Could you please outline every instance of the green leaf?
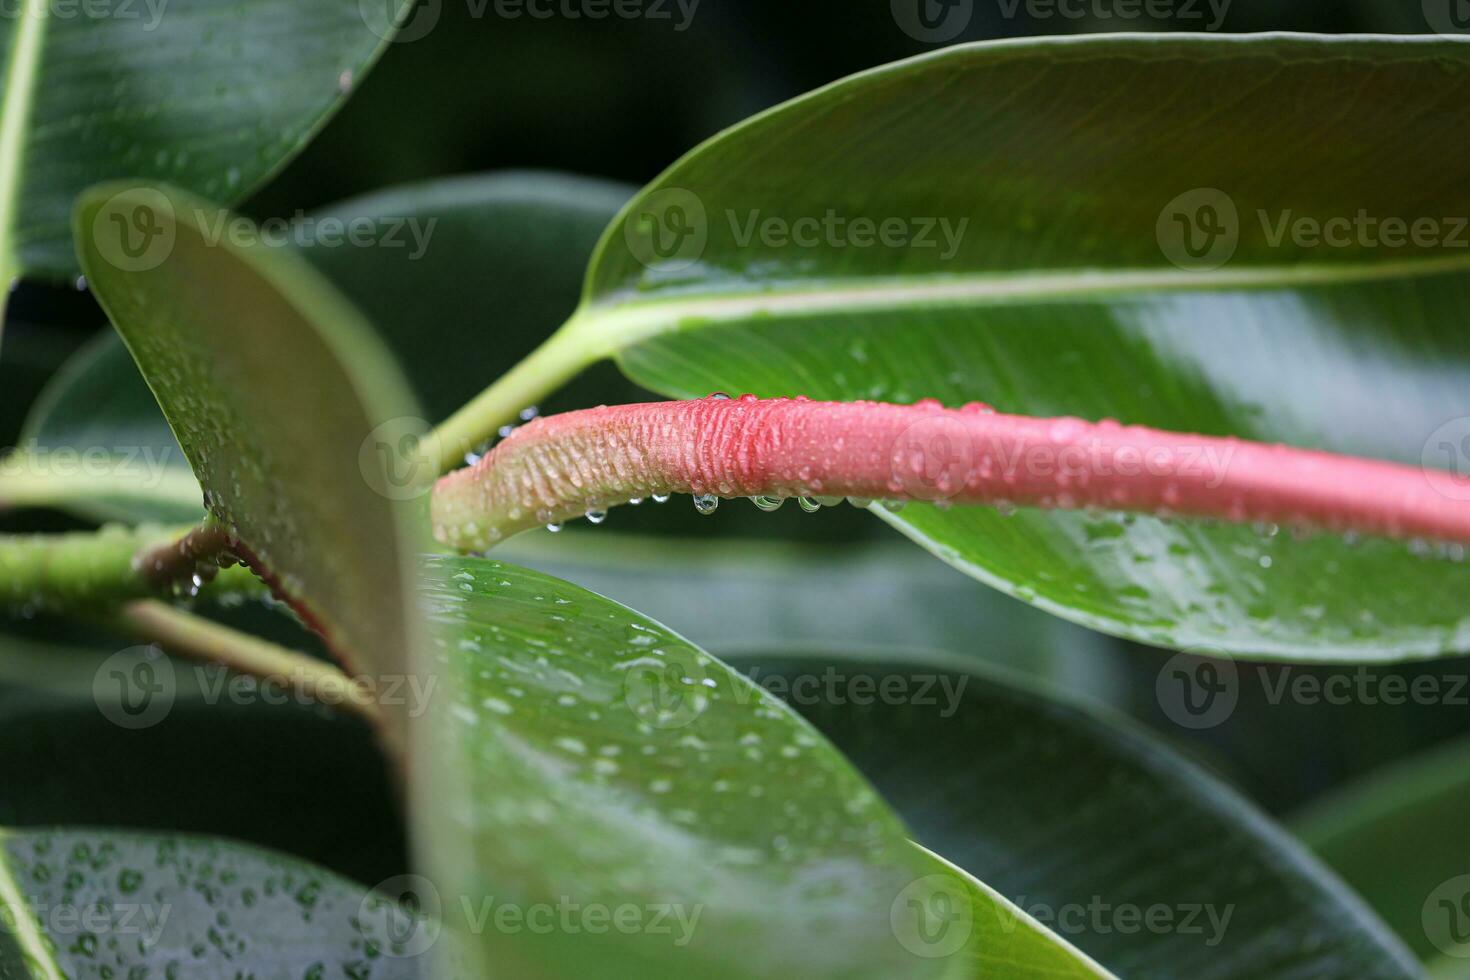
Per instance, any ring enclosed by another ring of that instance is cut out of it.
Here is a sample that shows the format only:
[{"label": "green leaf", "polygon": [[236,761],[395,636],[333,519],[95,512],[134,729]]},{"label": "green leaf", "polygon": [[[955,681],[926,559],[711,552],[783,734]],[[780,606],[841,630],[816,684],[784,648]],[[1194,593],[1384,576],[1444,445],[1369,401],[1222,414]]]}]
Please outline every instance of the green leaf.
[{"label": "green leaf", "polygon": [[79,351],[52,378],[28,414],[15,453],[0,459],[0,503],[13,506],[32,505],[61,509],[92,520],[172,524],[196,522],[204,515],[200,488],[157,403],[120,338],[109,329]]},{"label": "green leaf", "polygon": [[[606,226],[635,190],[627,185],[557,173],[507,172],[436,180],[389,189],[315,210],[301,252],[363,311],[393,351],[433,421],[447,417],[496,378],[510,370],[575,310],[587,260]],[[579,390],[581,397],[613,403],[632,400],[637,389],[614,372]],[[322,230],[360,226],[380,229],[382,241],[371,247],[358,247],[322,234]]]},{"label": "green leaf", "polygon": [[292,0],[201,0],[189,4],[145,3],[107,5],[103,15],[73,7],[70,15],[43,0],[19,0],[0,26],[0,60],[4,73],[0,99],[0,282],[31,274],[51,279],[75,277],[78,268],[72,246],[70,217],[74,198],[90,184],[121,177],[168,181],[225,202],[241,200],[298,152],[341,103],[383,48],[392,30],[387,1],[371,7],[356,0],[325,0],[305,5]]},{"label": "green leaf", "polygon": [[[704,976],[945,977],[973,941],[969,934],[939,956],[901,922],[911,906],[954,910],[953,884],[906,841],[904,829],[860,776],[793,714],[688,642],[621,606],[541,574],[479,559],[433,558],[428,561],[424,598],[436,635],[438,669],[454,702],[437,706],[433,739],[420,742],[421,797],[434,805],[417,807],[418,834],[447,907],[484,914],[488,895],[534,907],[673,909],[665,925],[594,936],[577,924],[541,934],[475,930],[475,953],[515,976]],[[1076,956],[1046,932],[1020,928],[981,953],[1018,964],[1076,963]],[[982,894],[973,915],[982,920],[996,911]]]},{"label": "green leaf", "polygon": [[[395,453],[412,432],[402,426],[417,416],[406,387],[382,346],[351,306],[299,258],[261,245],[212,240],[209,230],[230,217],[180,191],[106,186],[83,195],[76,218],[82,263],[96,294],[141,369],[204,490],[208,512],[226,528],[251,565],[297,605],[354,672],[403,676],[410,647],[406,556],[418,543],[405,506],[415,492],[416,458]],[[154,206],[170,243],[167,256],[154,267],[128,270],[113,265],[86,231],[108,209],[126,210]]]},{"label": "green leaf", "polygon": [[[506,173],[426,182],[342,202],[313,212],[306,240],[292,243],[364,313],[396,356],[432,421],[448,415],[500,374],[510,369],[575,309],[586,262],[605,227],[634,189],[593,179],[542,173]],[[93,520],[182,523],[200,517],[199,489],[155,401],[119,339],[109,334],[79,353],[50,383],[30,413],[16,455],[0,461],[0,503],[53,507]],[[584,396],[613,403],[637,400],[637,389],[611,369],[592,386],[578,385]],[[336,231],[364,226],[381,232],[369,248]]]},{"label": "green leaf", "polygon": [[1272,976],[1405,978],[1418,976],[1412,957],[1362,902],[1306,851],[1245,800],[1127,721],[962,659],[940,655],[798,653],[790,655],[758,654],[730,658],[758,684],[786,697],[851,759],[904,816],[920,843],[944,854],[1120,976],[1255,978]]},{"label": "green leaf", "polygon": [[[973,585],[969,596],[947,580],[966,581],[938,563],[927,573],[880,548],[839,553],[769,545],[652,545],[600,531],[537,542],[529,536],[507,543],[505,554],[593,588],[703,642],[768,691],[786,698],[842,749],[903,816],[921,844],[939,851],[1025,909],[1054,913],[1106,902],[1108,931],[1095,928],[1091,910],[1082,931],[1062,934],[1121,976],[1283,976],[1289,961],[1301,977],[1408,976],[1402,949],[1352,892],[1257,809],[1151,734],[1096,704],[1119,679],[1104,672],[1109,641]],[[1205,931],[1121,931],[1130,909],[1169,908],[1177,923],[1192,904],[1231,916],[1217,945],[1203,911],[1197,918]],[[1384,873],[1369,848],[1357,860]],[[1034,679],[1024,680],[1009,667],[1030,670]]]},{"label": "green leaf", "polygon": [[[404,873],[407,863],[399,805],[368,726],[343,713],[310,703],[277,688],[261,688],[219,667],[166,658],[150,659],[134,640],[104,635],[70,644],[29,642],[0,633],[0,770],[9,774],[0,801],[0,826],[23,828],[80,824],[225,837],[291,853],[361,881],[376,882]],[[152,673],[139,675],[135,668],[147,660]]]},{"label": "green leaf", "polygon": [[[1075,415],[1445,466],[1470,374],[1470,344],[1458,322],[1470,275],[1443,216],[1465,214],[1470,202],[1445,146],[1470,129],[1470,46],[1455,38],[1194,37],[1149,34],[965,45],[861,74],[753,118],[692,152],[641,193],[609,230],[591,267],[584,306],[563,331],[446,433],[462,438],[511,407],[505,394],[610,355],[639,383],[679,398],[723,391],[833,399],[987,401],[1003,411],[1042,416]],[[1300,659],[1384,659],[1470,650],[1470,613],[1454,598],[1470,588],[1470,566],[1419,554],[1412,543],[1264,535],[1246,527],[1028,510],[1009,518],[991,509],[915,506],[884,518],[952,564],[1003,590],[1084,625],[1147,642]],[[1352,219],[1367,216],[1434,219],[1448,247],[1373,248],[1355,232],[1346,248],[1309,248],[1270,239],[1281,218]],[[1213,241],[1237,244],[1229,264],[1207,269],[1174,246],[1170,216],[1226,219],[1238,215]],[[888,220],[932,248],[871,241],[824,225],[826,218]],[[785,226],[816,247],[780,243]]]},{"label": "green leaf", "polygon": [[238,844],[202,838],[63,829],[46,831],[0,832],[0,912],[7,928],[0,930],[0,977],[57,980],[62,977],[205,976],[366,976],[403,979],[419,976],[418,964],[393,938],[393,927],[412,925],[407,912],[349,882],[299,861]]},{"label": "green leaf", "polygon": [[1462,739],[1387,767],[1319,799],[1292,822],[1302,839],[1350,883],[1426,962],[1440,962],[1435,974],[1466,976],[1470,944],[1462,941],[1466,924],[1464,900],[1470,895],[1470,836],[1466,836],[1464,815],[1470,805],[1470,742]]}]

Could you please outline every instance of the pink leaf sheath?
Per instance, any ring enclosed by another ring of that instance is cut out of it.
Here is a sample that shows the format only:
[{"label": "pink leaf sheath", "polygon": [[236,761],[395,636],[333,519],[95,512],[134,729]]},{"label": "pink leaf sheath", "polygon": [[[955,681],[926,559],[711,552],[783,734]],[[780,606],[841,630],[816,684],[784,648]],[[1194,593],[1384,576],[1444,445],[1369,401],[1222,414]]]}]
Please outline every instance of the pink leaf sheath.
[{"label": "pink leaf sheath", "polygon": [[474,466],[441,478],[432,497],[435,534],[442,542],[462,550],[483,550],[515,533],[653,495],[680,493],[721,497],[847,497],[1006,507],[1087,508],[1308,527],[1336,531],[1470,543],[1470,484],[1448,472],[1226,438],[1173,433],[1117,423],[1002,415],[978,404],[949,410],[931,399],[907,406],[869,402],[842,403],[716,396],[704,399],[598,408],[539,419],[514,432]]}]

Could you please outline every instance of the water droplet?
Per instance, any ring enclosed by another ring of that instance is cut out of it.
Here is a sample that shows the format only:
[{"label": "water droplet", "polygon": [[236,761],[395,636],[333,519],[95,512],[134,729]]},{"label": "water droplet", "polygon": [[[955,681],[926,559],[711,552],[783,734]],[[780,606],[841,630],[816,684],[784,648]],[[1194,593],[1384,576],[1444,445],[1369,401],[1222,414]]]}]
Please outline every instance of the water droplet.
[{"label": "water droplet", "polygon": [[883,500],[883,507],[888,511],[892,513],[897,513],[903,510],[907,502],[903,500],[895,499]]},{"label": "water droplet", "polygon": [[639,506],[644,502],[644,498],[639,497],[635,498],[631,498],[628,502],[630,506]]},{"label": "water droplet", "polygon": [[815,513],[821,509],[821,503],[813,498],[805,496],[797,497],[799,505],[803,511],[810,514]]},{"label": "water droplet", "polygon": [[724,392],[718,392],[718,391],[711,394],[709,397],[712,400],[722,401],[727,400],[731,400],[731,396]]},{"label": "water droplet", "polygon": [[588,522],[594,525],[599,525],[605,522],[608,516],[608,511],[599,509],[590,509],[586,511],[585,516]]},{"label": "water droplet", "polygon": [[521,410],[518,414],[519,419],[523,422],[529,422],[539,417],[540,413],[539,407],[532,405]]},{"label": "water droplet", "polygon": [[786,498],[782,497],[766,496],[758,496],[750,498],[752,503],[759,509],[765,512],[773,512],[779,509],[784,503]]},{"label": "water droplet", "polygon": [[548,523],[546,526],[546,530],[552,533],[559,533],[562,529],[562,525],[559,523]]},{"label": "water droplet", "polygon": [[85,292],[89,286],[85,276],[78,276],[74,283],[75,289],[80,292]]},{"label": "water droplet", "polygon": [[852,497],[848,497],[847,502],[852,506],[859,509],[867,509],[873,502],[873,500],[866,498]]},{"label": "water droplet", "polygon": [[659,504],[666,503],[670,498],[670,494],[664,493],[665,494],[654,493],[650,496],[654,503]]},{"label": "water droplet", "polygon": [[712,515],[717,510],[720,499],[710,494],[700,494],[693,497],[694,506],[700,515],[707,516]]}]

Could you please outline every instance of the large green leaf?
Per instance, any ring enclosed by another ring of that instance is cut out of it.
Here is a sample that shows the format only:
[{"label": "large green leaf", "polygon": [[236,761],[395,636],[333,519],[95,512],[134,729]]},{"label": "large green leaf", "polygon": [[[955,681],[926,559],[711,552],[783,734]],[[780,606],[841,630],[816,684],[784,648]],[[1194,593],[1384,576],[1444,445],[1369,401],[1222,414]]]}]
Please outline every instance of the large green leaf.
[{"label": "large green leaf", "polygon": [[[291,853],[363,882],[379,882],[407,871],[406,845],[395,795],[368,726],[342,712],[305,702],[278,688],[262,687],[215,666],[161,658],[151,660],[128,639],[105,635],[69,643],[30,641],[0,634],[0,770],[8,775],[0,786],[0,827],[89,826],[228,837]],[[152,672],[139,675],[137,665],[150,661]],[[115,721],[137,718],[125,728]]]},{"label": "large green leaf", "polygon": [[199,520],[204,514],[200,487],[152,394],[118,335],[108,330],[76,353],[50,380],[27,417],[15,452],[0,459],[0,501],[8,505],[35,505],[65,510],[93,520],[143,523],[183,524]]},{"label": "large green leaf", "polygon": [[1251,804],[1129,723],[963,660],[939,655],[765,654],[732,657],[757,683],[786,696],[867,775],[907,820],[919,840],[982,879],[1120,976],[1228,978],[1405,978],[1418,976],[1412,957],[1351,891]]},{"label": "large green leaf", "polygon": [[[1115,36],[961,46],[862,74],[760,115],[691,153],[641,193],[608,232],[590,271],[584,307],[528,365],[527,374],[553,378],[600,356],[614,356],[634,380],[673,396],[698,396],[715,390],[834,399],[984,401],[1010,412],[1048,416],[1070,414],[1447,466],[1470,385],[1470,347],[1459,325],[1470,263],[1455,247],[1374,248],[1354,232],[1345,248],[1305,248],[1267,234],[1281,219],[1430,218],[1448,246],[1470,201],[1453,147],[1470,128],[1470,46],[1455,38]],[[1470,588],[1470,567],[1422,554],[1412,544],[1261,533],[1251,528],[1114,516],[914,505],[886,519],[951,563],[1012,594],[1095,628],[1159,644],[1202,645],[1227,652],[1305,658],[1392,658],[1470,649],[1470,614],[1456,598]],[[1229,217],[1214,242],[1236,246],[1229,264],[1207,269],[1176,246],[1178,221]],[[894,221],[887,239],[822,227],[828,216]],[[476,406],[487,417],[504,413],[495,393]],[[933,247],[904,247],[922,231]],[[780,237],[790,226],[810,248]]]},{"label": "large green leaf", "polygon": [[[0,99],[0,281],[27,274],[67,279],[77,274],[70,220],[74,198],[90,184],[121,177],[165,180],[224,201],[240,200],[293,156],[349,93],[391,35],[390,0],[372,6],[353,0],[208,0],[60,5],[42,0],[18,0],[0,24],[0,60],[4,73]],[[141,240],[114,240],[129,251]]]},{"label": "large green leaf", "polygon": [[[1091,970],[1044,929],[967,932],[953,946],[931,947],[918,931],[945,922],[905,925],[903,916],[938,914],[961,900],[949,877],[906,842],[904,829],[861,777],[793,713],[678,636],[619,605],[536,572],[478,559],[435,558],[428,563],[423,597],[436,633],[438,670],[453,701],[433,712],[432,738],[419,741],[421,786],[434,806],[417,808],[418,832],[446,906],[463,933],[492,896],[525,909],[573,906],[571,923],[539,933],[474,930],[470,953],[514,976],[906,977],[953,976],[970,957],[981,933],[990,941],[981,958],[1012,962],[1021,977],[1062,961],[1078,976]],[[596,935],[574,909],[673,908],[664,925]],[[983,891],[975,891],[972,920],[1006,913]]]},{"label": "large green leaf", "polygon": [[0,975],[10,980],[59,980],[63,977],[343,977],[408,978],[421,976],[418,960],[395,938],[395,929],[412,936],[409,912],[346,881],[301,862],[234,843],[183,836],[159,836],[67,829],[0,833]]},{"label": "large green leaf", "polygon": [[[1109,930],[1095,929],[1090,910],[1084,930],[1063,934],[1121,976],[1412,976],[1400,948],[1353,894],[1253,806],[1143,730],[1095,705],[1119,679],[1107,673],[1107,641],[993,593],[968,596],[946,580],[962,578],[937,563],[929,574],[882,550],[832,553],[826,566],[811,551],[768,545],[655,547],[597,532],[557,538],[552,546],[516,538],[505,553],[596,589],[700,640],[767,689],[788,699],[844,751],[904,817],[920,842],[944,854],[1026,909],[1057,912],[1097,902]],[[1227,920],[1220,942],[1202,911],[1198,930],[1123,932],[1129,910],[1168,907],[1178,923],[1188,906],[1208,906]],[[1386,881],[1393,876],[1368,848],[1357,861]],[[1046,679],[1044,688],[996,665],[1018,666]]]},{"label": "large green leaf", "polygon": [[[236,538],[249,563],[294,601],[354,670],[385,677],[405,675],[411,646],[405,564],[415,532],[404,509],[414,493],[416,458],[398,451],[413,434],[401,425],[418,414],[392,361],[354,309],[300,259],[258,244],[211,240],[207,228],[229,217],[179,191],[107,187],[88,191],[79,204],[76,222],[84,270],[157,399],[203,488],[209,512]],[[165,201],[158,214],[171,245],[166,258],[154,267],[128,270],[114,265],[87,232],[100,215],[128,211],[146,201]]]},{"label": "large green leaf", "polygon": [[1320,799],[1294,821],[1294,826],[1306,842],[1356,889],[1420,956],[1436,965],[1435,976],[1470,976],[1470,943],[1464,940],[1470,919],[1470,841],[1465,831],[1465,816],[1470,804],[1470,745],[1464,739],[1396,764]]}]

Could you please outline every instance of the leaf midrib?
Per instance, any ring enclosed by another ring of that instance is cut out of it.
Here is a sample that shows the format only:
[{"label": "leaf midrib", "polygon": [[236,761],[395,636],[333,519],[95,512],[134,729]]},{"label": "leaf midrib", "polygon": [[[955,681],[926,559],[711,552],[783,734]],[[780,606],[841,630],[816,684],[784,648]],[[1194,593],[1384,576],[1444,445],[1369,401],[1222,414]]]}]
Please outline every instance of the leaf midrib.
[{"label": "leaf midrib", "polygon": [[0,98],[0,285],[6,286],[19,274],[20,264],[15,241],[15,213],[19,197],[25,136],[34,103],[46,22],[43,0],[25,0],[16,24],[4,81],[4,91]]},{"label": "leaf midrib", "polygon": [[595,347],[598,356],[614,356],[621,350],[692,322],[716,323],[784,316],[816,316],[827,313],[868,312],[919,307],[986,305],[1042,300],[1171,292],[1265,289],[1416,278],[1470,270],[1470,256],[1373,262],[1281,265],[1201,272],[1153,269],[1079,270],[1033,273],[991,273],[937,277],[880,278],[836,284],[831,279],[813,288],[809,285],[715,295],[705,293],[627,300],[625,292],[587,297],[563,331],[577,336],[579,344]]}]

